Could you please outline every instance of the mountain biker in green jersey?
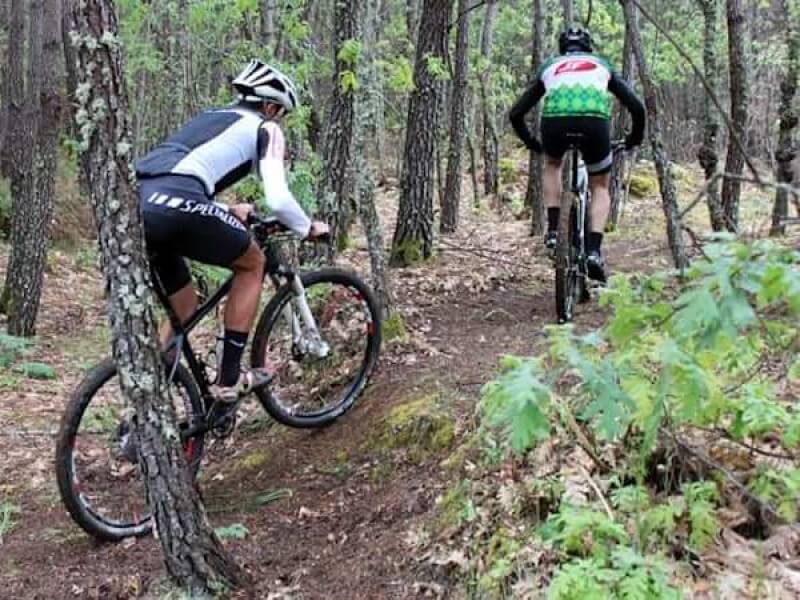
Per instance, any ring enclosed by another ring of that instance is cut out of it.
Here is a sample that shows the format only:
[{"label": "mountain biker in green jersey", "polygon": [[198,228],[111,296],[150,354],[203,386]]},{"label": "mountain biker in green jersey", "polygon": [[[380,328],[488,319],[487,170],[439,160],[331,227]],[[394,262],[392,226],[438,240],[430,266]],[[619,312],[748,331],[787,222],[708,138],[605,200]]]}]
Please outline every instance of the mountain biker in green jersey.
[{"label": "mountain biker in green jersey", "polygon": [[[559,55],[547,61],[540,69],[532,86],[522,94],[510,111],[510,121],[517,135],[530,150],[545,153],[543,181],[544,202],[547,208],[548,228],[545,238],[545,246],[552,250],[556,245],[562,182],[561,173],[564,155],[572,142],[568,134],[582,134],[578,144],[587,168],[591,193],[590,224],[591,229],[586,241],[588,273],[592,279],[602,281],[606,279],[601,247],[604,231],[610,208],[609,181],[613,159],[610,136],[611,103],[609,92],[618,98],[632,115],[633,126],[625,141],[626,149],[642,144],[645,122],[645,109],[641,101],[621,77],[601,58],[593,54],[593,43],[589,30],[574,26],[562,33],[559,39]],[[541,145],[525,123],[525,116],[543,96],[544,102],[541,123]]]}]

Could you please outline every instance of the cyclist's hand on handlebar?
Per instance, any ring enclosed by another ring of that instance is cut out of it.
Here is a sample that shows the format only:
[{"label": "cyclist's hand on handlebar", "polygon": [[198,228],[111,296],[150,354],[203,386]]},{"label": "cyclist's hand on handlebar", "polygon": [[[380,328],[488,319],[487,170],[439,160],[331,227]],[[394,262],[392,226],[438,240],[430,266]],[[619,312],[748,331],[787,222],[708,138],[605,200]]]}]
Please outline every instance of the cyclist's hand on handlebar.
[{"label": "cyclist's hand on handlebar", "polygon": [[330,230],[329,225],[323,222],[319,221],[313,221],[310,228],[307,238],[308,240],[317,241],[322,241],[330,237]]},{"label": "cyclist's hand on handlebar", "polygon": [[249,222],[249,218],[255,211],[254,204],[242,203],[238,204],[229,206],[229,212],[235,216],[238,220],[245,224]]}]

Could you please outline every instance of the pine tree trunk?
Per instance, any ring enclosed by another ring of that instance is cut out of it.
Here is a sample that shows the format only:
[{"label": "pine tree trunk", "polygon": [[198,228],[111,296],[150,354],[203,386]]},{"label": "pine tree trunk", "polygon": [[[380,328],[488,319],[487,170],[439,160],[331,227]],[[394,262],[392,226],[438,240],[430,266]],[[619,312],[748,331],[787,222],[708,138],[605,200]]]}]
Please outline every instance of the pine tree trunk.
[{"label": "pine tree trunk", "polygon": [[[726,0],[728,31],[731,113],[735,133],[741,141],[743,147],[747,149],[748,89],[748,68],[746,59],[747,31],[745,23],[744,0]],[[739,206],[741,190],[741,181],[726,178],[722,185],[722,203],[725,215],[726,226],[729,231],[736,232],[739,228]],[[744,163],[744,157],[736,144],[729,141],[725,172],[736,176],[742,174]]]},{"label": "pine tree trunk", "polygon": [[329,261],[335,253],[346,246],[349,225],[352,219],[353,180],[354,102],[355,90],[346,83],[348,74],[353,75],[355,67],[341,52],[346,41],[359,38],[363,0],[335,0],[335,40],[334,49],[336,60],[330,113],[327,120],[321,157],[323,166],[320,182],[320,217],[330,225],[333,243],[329,247]]},{"label": "pine tree trunk", "polygon": [[450,135],[445,190],[441,210],[440,229],[442,233],[454,233],[458,227],[461,196],[466,117],[465,111],[468,88],[468,70],[469,22],[470,14],[465,14],[470,4],[469,0],[459,0],[457,12],[460,16],[457,29],[455,56],[455,64],[450,117]]},{"label": "pine tree trunk", "polygon": [[632,48],[636,59],[637,69],[644,91],[648,122],[648,134],[651,144],[662,197],[662,206],[666,219],[668,240],[675,267],[683,270],[688,264],[679,217],[676,188],[671,163],[664,146],[661,120],[657,98],[657,89],[651,77],[645,55],[635,13],[636,9],[630,0],[620,0],[625,15],[626,29],[630,32]]},{"label": "pine tree trunk", "polygon": [[[531,210],[531,235],[538,236],[544,234],[545,220],[543,189],[542,184],[544,160],[541,153],[530,152],[529,161],[529,174],[526,193],[526,204]],[[535,77],[541,67],[543,59],[543,49],[545,41],[544,24],[545,19],[544,6],[544,0],[533,0],[533,44],[531,60],[532,73]],[[534,131],[539,131],[540,111],[538,104],[529,116],[529,126]]]},{"label": "pine tree trunk", "polygon": [[561,0],[563,9],[565,28],[570,26],[575,22],[574,15],[574,7],[573,0]]},{"label": "pine tree trunk", "polygon": [[453,0],[424,0],[416,49],[414,80],[415,88],[410,97],[401,184],[401,191],[396,228],[393,240],[391,260],[392,265],[408,265],[430,257],[433,252],[433,179],[432,172],[435,148],[439,129],[441,83],[428,67],[430,60],[440,60],[443,65],[447,50],[447,27]]},{"label": "pine tree trunk", "polygon": [[6,69],[4,75],[4,85],[7,91],[3,98],[7,123],[4,143],[0,150],[0,173],[9,179],[13,190],[15,179],[18,183],[23,176],[21,159],[25,143],[25,126],[22,112],[25,104],[25,83],[23,54],[25,46],[25,0],[12,0],[10,7],[9,38]]},{"label": "pine tree trunk", "polygon": [[40,208],[36,204],[36,170],[34,166],[34,152],[40,117],[38,105],[42,63],[42,44],[41,27],[44,7],[43,0],[33,0],[29,5],[30,11],[27,47],[28,51],[26,84],[22,105],[14,107],[10,114],[13,135],[10,141],[21,146],[10,150],[19,158],[12,167],[11,178],[12,210],[11,215],[11,248],[2,299],[2,303],[8,316],[7,326],[9,334],[24,337],[34,336],[45,262],[36,259],[41,254],[46,254],[47,239],[39,233],[38,228],[43,226]]},{"label": "pine tree trunk", "polygon": [[[0,164],[2,161],[2,157],[6,131],[8,120],[8,96],[9,92],[8,83],[8,69],[4,68],[2,76],[0,76]],[[8,40],[9,34],[9,0],[0,0],[0,35],[5,41],[3,57],[8,56],[9,48],[9,44]]]},{"label": "pine tree trunk", "polygon": [[375,202],[375,178],[372,167],[367,158],[367,135],[374,127],[376,119],[374,98],[379,81],[375,77],[375,54],[380,0],[367,0],[367,16],[364,29],[364,56],[358,58],[358,80],[364,82],[359,89],[355,98],[354,166],[356,175],[356,193],[359,216],[366,239],[370,259],[373,290],[380,304],[382,316],[387,317],[392,309],[393,302],[386,267],[387,263],[383,240],[383,232]]},{"label": "pine tree trunk", "polygon": [[[703,52],[704,62],[704,74],[708,83],[715,92],[719,89],[719,62],[716,50],[717,31],[719,0],[698,0],[702,8],[704,21],[704,48]],[[717,149],[719,122],[716,109],[708,94],[704,94],[704,132],[703,143],[698,152],[698,160],[705,173],[706,181],[710,180],[717,172],[719,159]],[[725,227],[725,217],[719,194],[719,185],[717,181],[708,188],[707,201],[711,226],[714,231],[722,231]]]},{"label": "pine tree trunk", "polygon": [[492,57],[493,37],[498,7],[496,0],[488,0],[481,39],[481,55],[483,63],[483,68],[480,77],[480,84],[479,88],[481,101],[482,117],[481,147],[484,166],[484,190],[487,195],[498,194],[498,166],[499,144],[495,121],[495,114],[492,75]]},{"label": "pine tree trunk", "polygon": [[260,23],[260,34],[262,45],[270,52],[270,56],[275,56],[276,30],[275,20],[277,9],[277,0],[261,0]]},{"label": "pine tree trunk", "polygon": [[155,310],[145,253],[141,220],[130,164],[132,158],[121,48],[113,5],[109,0],[70,0],[70,33],[76,43],[81,161],[90,185],[91,200],[98,229],[102,265],[106,280],[114,354],[124,395],[135,409],[134,427],[148,501],[154,512],[155,528],[164,553],[166,568],[173,579],[191,595],[207,595],[217,583],[236,585],[242,574],[228,556],[212,529],[185,462],[171,402],[166,399],[164,376],[156,340]]},{"label": "pine tree trunk", "polygon": [[419,24],[419,8],[421,0],[406,0],[406,8],[405,8],[408,37],[412,42],[417,39]]},{"label": "pine tree trunk", "polygon": [[[611,201],[609,217],[607,228],[612,231],[617,229],[625,199],[625,175],[627,160],[627,154],[623,152],[614,153],[610,184],[610,195]],[[622,76],[625,81],[632,85],[634,77],[634,58],[631,46],[630,35],[626,29],[623,51],[623,67]],[[623,139],[631,125],[630,115],[623,105],[618,104],[614,117],[614,139]],[[634,14],[635,19],[639,16]]]},{"label": "pine tree trunk", "polygon": [[[798,155],[797,146],[793,144],[793,133],[798,124],[797,90],[800,67],[800,11],[792,10],[787,0],[783,0],[782,6],[788,27],[787,35],[787,67],[784,79],[781,84],[781,96],[779,112],[779,137],[775,157],[777,164],[777,182],[793,185],[795,175],[791,163]],[[780,188],[776,194],[772,218],[771,235],[783,235],[785,231],[784,221],[788,216],[788,207],[789,191]]]},{"label": "pine tree trunk", "polygon": [[40,302],[52,214],[55,178],[57,169],[60,107],[60,82],[61,0],[40,0],[31,3],[30,37],[37,42],[30,44],[29,92],[31,96],[26,105],[33,143],[30,153],[30,197],[15,203],[12,227],[12,247],[6,282],[8,330],[12,335],[29,336],[34,335]]}]

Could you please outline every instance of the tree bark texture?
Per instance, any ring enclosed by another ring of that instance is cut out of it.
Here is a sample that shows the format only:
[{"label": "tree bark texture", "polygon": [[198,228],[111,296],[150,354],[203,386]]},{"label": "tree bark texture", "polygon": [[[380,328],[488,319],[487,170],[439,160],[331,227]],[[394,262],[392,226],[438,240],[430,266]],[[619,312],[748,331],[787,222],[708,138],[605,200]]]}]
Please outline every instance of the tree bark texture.
[{"label": "tree bark texture", "polygon": [[[747,149],[747,131],[749,83],[746,52],[747,44],[747,30],[745,22],[744,0],[726,0],[726,10],[728,26],[728,37],[731,115],[735,134],[741,141],[743,147]],[[725,214],[726,227],[733,232],[738,231],[739,206],[741,191],[741,181],[728,178],[722,183],[722,202]],[[744,163],[744,156],[735,143],[729,142],[725,172],[734,175],[742,175]]]},{"label": "tree bark texture", "polygon": [[332,242],[328,247],[329,259],[332,259],[337,249],[344,248],[353,214],[352,208],[354,179],[353,175],[354,111],[355,88],[345,86],[346,76],[354,74],[356,67],[341,51],[347,40],[357,40],[360,36],[361,19],[363,0],[335,0],[335,45],[336,63],[330,112],[327,120],[321,157],[323,166],[320,182],[320,217],[330,225]]},{"label": "tree bark texture", "polygon": [[[610,183],[610,195],[611,203],[607,228],[611,230],[617,229],[625,201],[626,185],[625,187],[627,156],[625,152],[614,152]],[[626,28],[623,51],[623,61],[622,78],[632,86],[634,77],[634,66],[635,58],[632,52],[630,34]],[[618,103],[615,111],[613,124],[614,130],[613,139],[623,139],[631,125],[630,114],[622,104]],[[638,14],[634,14],[634,18],[638,18]]]},{"label": "tree bark texture", "polygon": [[[781,84],[781,95],[779,113],[779,137],[775,157],[777,165],[777,182],[793,186],[795,177],[791,162],[798,156],[797,145],[793,143],[793,134],[798,124],[797,88],[800,69],[800,10],[791,7],[788,0],[783,0],[782,7],[788,25],[787,38],[787,67],[785,77]],[[789,190],[779,189],[776,194],[772,218],[771,235],[783,235],[785,231],[784,221],[788,216]]]},{"label": "tree bark texture", "polygon": [[415,88],[410,97],[401,186],[401,191],[396,228],[393,239],[391,263],[395,265],[408,265],[430,257],[433,252],[433,183],[432,170],[439,125],[441,83],[429,67],[430,61],[439,59],[443,64],[447,51],[447,26],[451,12],[452,0],[424,0],[420,22],[415,62],[414,79]]},{"label": "tree bark texture", "polygon": [[648,123],[648,136],[650,140],[662,198],[662,207],[665,214],[668,240],[675,268],[683,269],[688,266],[678,209],[677,194],[671,163],[664,146],[656,87],[651,77],[635,15],[636,9],[630,0],[620,0],[625,15],[626,29],[630,32],[633,51],[636,59],[638,74],[643,87]]},{"label": "tree bark texture", "polygon": [[462,15],[458,22],[456,39],[454,76],[452,88],[450,119],[450,134],[445,191],[441,209],[440,229],[442,233],[454,233],[458,226],[462,184],[464,146],[466,131],[466,99],[469,92],[468,88],[469,14],[465,14],[470,4],[470,0],[458,0],[458,14]]},{"label": "tree bark texture", "polygon": [[[526,205],[531,209],[531,234],[537,236],[544,234],[545,224],[545,217],[543,191],[542,183],[544,160],[541,153],[530,152],[529,160],[528,179],[526,194]],[[543,50],[545,41],[544,22],[545,18],[544,5],[544,0],[533,0],[533,26],[532,33],[533,41],[531,61],[532,77],[535,77],[542,65],[543,59]],[[540,111],[540,104],[531,111],[529,125],[535,131],[539,131]]]},{"label": "tree bark texture", "polygon": [[481,50],[482,66],[479,89],[480,93],[482,114],[481,150],[483,155],[484,171],[484,190],[487,195],[498,193],[498,167],[499,145],[497,130],[495,122],[495,115],[492,73],[492,54],[494,31],[498,8],[497,0],[489,0],[487,4],[481,39]]},{"label": "tree bark texture", "polygon": [[420,3],[424,0],[406,0],[406,9],[405,9],[408,38],[412,42],[417,39],[419,24],[419,13]]},{"label": "tree bark texture", "polygon": [[271,56],[275,56],[276,30],[276,22],[277,0],[261,0],[260,21],[260,35],[263,46],[269,50]]},{"label": "tree bark texture", "polygon": [[[698,0],[703,12],[704,26],[703,48],[704,68],[704,75],[709,85],[716,93],[719,88],[720,75],[719,70],[719,62],[716,50],[716,44],[718,29],[719,7],[719,0]],[[703,115],[704,120],[703,143],[698,152],[698,160],[705,173],[706,180],[711,179],[717,172],[719,160],[717,148],[719,129],[719,119],[717,115],[716,108],[708,94],[704,94],[704,102]],[[719,183],[715,182],[708,188],[707,201],[711,226],[714,231],[722,231],[725,227],[725,215],[721,202],[719,192]]]},{"label": "tree bark texture", "polygon": [[[374,88],[369,86],[378,84],[370,75],[373,70],[373,59],[374,45],[367,45],[365,56],[359,58],[357,73],[359,80],[365,82],[356,93],[354,147],[354,161],[358,212],[366,240],[371,263],[372,287],[381,308],[381,313],[384,318],[390,313],[393,304],[390,285],[387,275],[387,263],[383,240],[383,232],[375,202],[375,178],[372,167],[367,158],[367,136],[375,119]],[[365,34],[365,42],[374,38],[375,30],[370,30],[376,23],[368,18]],[[372,15],[379,0],[368,0],[368,14]]]},{"label": "tree bark texture", "polygon": [[573,0],[561,0],[564,16],[564,21],[565,27],[569,27],[574,24],[574,5]]},{"label": "tree bark texture", "polygon": [[61,0],[38,0],[31,4],[28,102],[26,102],[27,122],[33,144],[27,152],[30,163],[25,167],[30,169],[26,191],[28,197],[15,198],[12,218],[11,247],[5,290],[9,334],[20,336],[33,336],[39,308],[48,247],[58,155],[59,119],[60,112]]},{"label": "tree bark texture", "polygon": [[[0,163],[2,163],[2,158],[6,129],[8,121],[7,109],[9,88],[8,87],[8,69],[6,64],[0,79]],[[4,52],[2,56],[6,57],[9,50],[9,10],[10,12],[9,0],[0,0],[0,36],[4,40],[3,48]]]},{"label": "tree bark texture", "polygon": [[12,0],[10,11],[9,36],[7,63],[4,75],[4,86],[7,91],[3,99],[7,121],[4,143],[0,150],[0,165],[3,176],[11,179],[12,195],[15,179],[18,183],[22,175],[22,168],[21,155],[24,151],[25,129],[23,114],[25,98],[24,50],[25,46],[25,0]]},{"label": "tree bark texture", "polygon": [[155,529],[163,550],[167,570],[173,579],[191,594],[206,595],[217,582],[234,585],[240,581],[240,572],[228,557],[210,525],[186,464],[175,422],[174,407],[165,394],[165,381],[156,339],[155,310],[144,246],[142,226],[130,163],[132,156],[122,55],[115,12],[111,0],[70,0],[70,35],[76,48],[76,63],[79,140],[82,166],[90,186],[91,200],[98,228],[102,267],[105,275],[113,340],[113,352],[124,396],[135,409],[134,428],[149,505],[153,509]]},{"label": "tree bark texture", "polygon": [[[28,22],[27,42],[22,44],[28,51],[27,63],[28,71],[22,91],[23,97],[19,103],[14,98],[9,115],[11,122],[10,149],[9,159],[14,161],[9,164],[12,202],[10,232],[11,247],[2,298],[2,305],[8,317],[7,327],[9,334],[24,337],[34,336],[43,274],[43,263],[38,273],[34,271],[37,265],[33,264],[29,271],[26,263],[46,247],[46,242],[30,227],[43,225],[34,204],[35,188],[34,150],[39,121],[38,92],[41,79],[41,62],[42,47],[41,28],[43,4],[41,0],[29,4],[30,12]],[[29,239],[32,233],[35,239]]]}]

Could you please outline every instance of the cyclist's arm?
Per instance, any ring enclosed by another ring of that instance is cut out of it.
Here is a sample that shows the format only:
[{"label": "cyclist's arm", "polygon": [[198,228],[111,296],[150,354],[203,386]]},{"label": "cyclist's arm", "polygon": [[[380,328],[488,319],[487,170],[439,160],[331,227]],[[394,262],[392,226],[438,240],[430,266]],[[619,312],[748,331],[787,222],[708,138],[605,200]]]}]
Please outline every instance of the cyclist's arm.
[{"label": "cyclist's arm", "polygon": [[525,121],[525,116],[538,102],[545,94],[546,90],[541,78],[537,78],[537,81],[525,91],[512,107],[509,114],[510,121],[515,132],[520,139],[528,148],[537,152],[541,151],[541,146],[539,142],[531,132]]},{"label": "cyclist's arm", "polygon": [[645,108],[642,102],[622,77],[613,72],[609,83],[609,91],[617,97],[630,113],[632,117],[632,127],[631,131],[626,138],[626,146],[629,148],[640,145],[643,141],[645,124]]},{"label": "cyclist's arm", "polygon": [[295,199],[288,187],[284,166],[285,138],[280,128],[275,122],[267,122],[262,124],[259,130],[258,150],[259,156],[258,168],[263,184],[266,202],[271,212],[280,222],[302,238],[308,237],[311,227],[311,220]]}]

